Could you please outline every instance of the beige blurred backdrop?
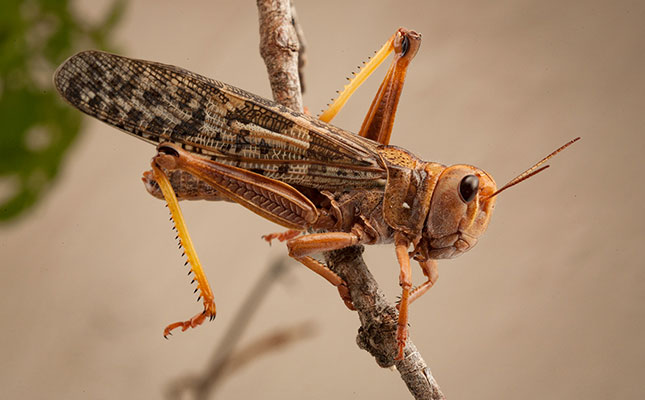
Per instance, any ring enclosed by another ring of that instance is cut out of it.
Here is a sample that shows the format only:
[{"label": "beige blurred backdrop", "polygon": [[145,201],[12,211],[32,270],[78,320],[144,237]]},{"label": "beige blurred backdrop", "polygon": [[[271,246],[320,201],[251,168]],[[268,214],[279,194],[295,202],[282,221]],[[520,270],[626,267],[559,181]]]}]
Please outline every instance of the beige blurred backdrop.
[{"label": "beige blurred backdrop", "polygon": [[[446,163],[469,163],[481,167],[502,184],[569,139],[580,135],[584,139],[552,161],[552,168],[502,195],[488,230],[476,249],[458,259],[440,262],[440,281],[411,311],[411,335],[449,399],[642,399],[645,369],[644,266],[640,249],[645,239],[643,224],[643,155],[645,151],[645,7],[642,1],[540,1],[454,2],[400,1],[298,1],[296,5],[308,44],[305,104],[316,114],[351,73],[401,25],[423,33],[423,45],[411,67],[399,107],[392,143],[409,149],[424,159]],[[86,131],[65,162],[63,175],[46,200],[21,221],[0,229],[0,398],[54,398],[79,399],[160,398],[172,379],[203,369],[244,298],[270,261],[286,253],[283,245],[268,246],[259,236],[280,228],[233,204],[196,202],[183,205],[190,231],[214,289],[219,314],[214,322],[164,341],[162,327],[198,311],[162,202],[147,195],[140,180],[155,148],[98,122],[87,120]],[[355,346],[358,318],[344,307],[335,290],[314,274],[294,264],[284,282],[274,287],[241,342],[246,342],[290,324],[312,319],[319,330],[315,337],[259,359],[225,380],[217,393],[221,398],[314,399],[408,398],[408,392],[395,371],[380,369],[369,355]],[[264,63],[259,56],[257,14],[254,1],[166,1],[132,0],[115,39],[124,55],[174,64],[270,98]],[[399,294],[397,266],[392,246],[366,248],[366,262],[392,300]],[[356,132],[382,75],[382,70],[351,101],[334,124]],[[77,2],[76,11],[97,19],[108,2],[85,0]],[[416,282],[421,282],[421,271],[414,269]]]}]

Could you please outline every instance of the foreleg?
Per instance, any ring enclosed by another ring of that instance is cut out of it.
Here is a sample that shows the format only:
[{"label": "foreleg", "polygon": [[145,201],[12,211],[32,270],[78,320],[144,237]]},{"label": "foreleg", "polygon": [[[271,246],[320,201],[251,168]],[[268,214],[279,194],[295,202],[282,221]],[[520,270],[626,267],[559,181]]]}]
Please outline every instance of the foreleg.
[{"label": "foreleg", "polygon": [[410,293],[412,286],[410,259],[408,252],[410,241],[402,234],[397,232],[395,235],[395,248],[396,254],[400,267],[399,283],[402,289],[401,299],[399,305],[399,315],[396,335],[398,347],[397,360],[403,360],[405,344],[409,335],[408,328],[408,313],[410,298]]},{"label": "foreleg", "polygon": [[419,264],[427,280],[423,283],[417,287],[413,289],[410,293],[409,300],[410,305],[424,294],[435,284],[438,279],[438,268],[436,260],[428,260],[423,262],[419,261]]}]

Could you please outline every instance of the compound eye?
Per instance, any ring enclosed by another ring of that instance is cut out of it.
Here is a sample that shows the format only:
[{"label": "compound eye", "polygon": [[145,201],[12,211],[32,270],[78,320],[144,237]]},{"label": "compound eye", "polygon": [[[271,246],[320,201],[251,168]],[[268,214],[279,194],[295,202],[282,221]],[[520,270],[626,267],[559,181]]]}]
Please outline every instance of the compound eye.
[{"label": "compound eye", "polygon": [[459,193],[461,198],[464,203],[468,204],[474,199],[476,194],[478,190],[479,180],[477,176],[473,175],[466,175],[461,181],[459,187]]}]

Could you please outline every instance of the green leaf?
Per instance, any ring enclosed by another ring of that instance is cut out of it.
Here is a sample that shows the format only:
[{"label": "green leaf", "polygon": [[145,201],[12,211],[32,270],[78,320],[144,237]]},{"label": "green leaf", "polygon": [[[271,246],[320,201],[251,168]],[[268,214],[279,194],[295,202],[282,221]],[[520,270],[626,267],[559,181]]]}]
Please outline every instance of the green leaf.
[{"label": "green leaf", "polygon": [[75,52],[79,44],[89,41],[98,48],[104,49],[110,46],[109,38],[125,11],[125,0],[115,0],[100,22],[91,27],[70,12],[70,2],[66,0],[4,0],[0,5],[0,119],[2,126],[0,133],[0,222],[12,220],[26,212],[45,196],[50,186],[54,183],[66,154],[81,131],[81,113],[64,104],[55,91],[51,82],[51,75],[58,64]]}]

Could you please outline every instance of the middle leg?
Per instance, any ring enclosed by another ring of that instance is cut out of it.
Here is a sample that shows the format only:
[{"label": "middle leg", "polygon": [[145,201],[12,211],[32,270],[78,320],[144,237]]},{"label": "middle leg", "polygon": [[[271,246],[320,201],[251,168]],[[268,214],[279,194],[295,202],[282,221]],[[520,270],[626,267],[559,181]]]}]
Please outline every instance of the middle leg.
[{"label": "middle leg", "polygon": [[402,289],[401,299],[399,305],[399,313],[396,336],[398,349],[396,360],[402,360],[404,355],[404,348],[409,335],[408,328],[408,311],[410,300],[410,292],[412,288],[412,283],[410,261],[408,250],[411,242],[402,234],[397,232],[395,235],[395,248],[397,259],[399,263],[400,269],[399,283]]},{"label": "middle leg", "polygon": [[324,264],[309,255],[317,253],[336,250],[364,243],[364,236],[359,232],[328,232],[311,234],[288,240],[287,245],[290,256],[321,276],[338,289],[339,293],[345,304],[351,310],[355,310],[351,298],[348,288],[346,284],[341,277]]},{"label": "middle leg", "polygon": [[291,239],[296,237],[303,232],[300,230],[289,229],[289,230],[282,232],[275,232],[264,235],[261,238],[268,242],[270,246],[272,242],[275,238],[276,239],[281,242]]}]

